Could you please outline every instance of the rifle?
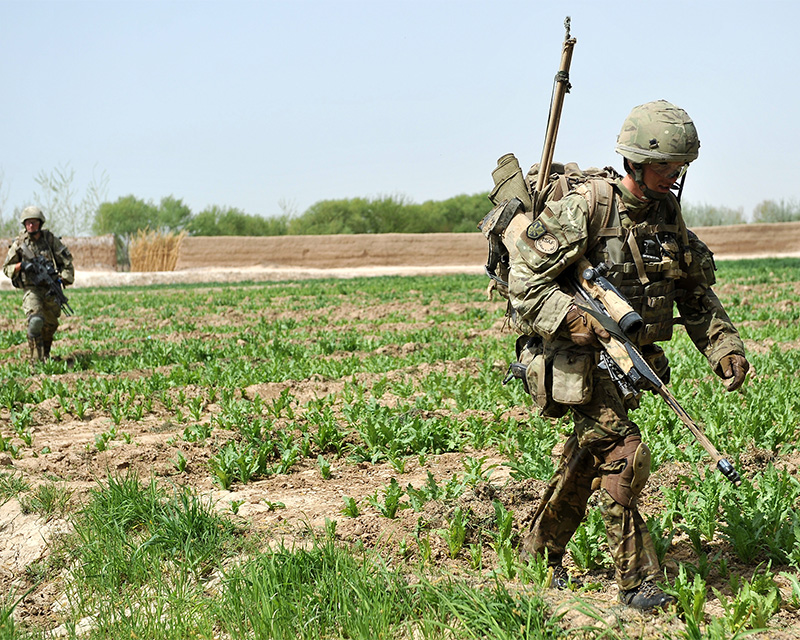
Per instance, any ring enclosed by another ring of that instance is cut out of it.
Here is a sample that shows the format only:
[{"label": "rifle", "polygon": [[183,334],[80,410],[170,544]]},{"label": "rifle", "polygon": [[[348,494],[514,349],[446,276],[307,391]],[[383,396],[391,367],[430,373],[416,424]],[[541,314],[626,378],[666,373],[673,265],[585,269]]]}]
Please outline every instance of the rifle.
[{"label": "rifle", "polygon": [[66,315],[72,315],[74,312],[69,304],[68,299],[64,293],[61,280],[52,262],[40,255],[21,263],[21,270],[27,274],[30,283],[34,286],[47,288],[49,292],[56,300]]},{"label": "rifle", "polygon": [[730,461],[723,457],[705,435],[700,427],[687,413],[649,364],[631,338],[643,325],[643,319],[631,307],[625,298],[605,277],[609,267],[603,263],[594,268],[585,258],[581,258],[569,283],[581,308],[595,317],[612,336],[607,342],[602,341],[601,366],[607,370],[624,397],[631,397],[642,391],[648,390],[660,396],[680,419],[716,464],[717,469],[737,487],[742,483],[742,479]]},{"label": "rifle", "polygon": [[577,40],[570,36],[570,28],[571,20],[568,15],[564,20],[565,37],[562,47],[562,55],[559,70],[555,76],[553,92],[547,126],[538,176],[534,194],[536,196],[541,193],[549,177],[565,94],[570,91],[569,74],[573,50]]}]

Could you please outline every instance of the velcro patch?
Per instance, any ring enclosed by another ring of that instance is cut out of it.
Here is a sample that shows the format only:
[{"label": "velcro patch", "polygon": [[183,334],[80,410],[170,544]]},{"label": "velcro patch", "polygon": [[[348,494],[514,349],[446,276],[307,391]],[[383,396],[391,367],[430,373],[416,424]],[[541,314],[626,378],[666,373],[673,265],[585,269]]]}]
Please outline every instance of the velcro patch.
[{"label": "velcro patch", "polygon": [[543,254],[548,255],[552,255],[560,248],[560,244],[557,238],[551,233],[548,232],[534,240],[534,247]]},{"label": "velcro patch", "polygon": [[547,230],[540,220],[536,220],[527,228],[527,235],[529,239],[535,240],[540,237],[547,233]]}]

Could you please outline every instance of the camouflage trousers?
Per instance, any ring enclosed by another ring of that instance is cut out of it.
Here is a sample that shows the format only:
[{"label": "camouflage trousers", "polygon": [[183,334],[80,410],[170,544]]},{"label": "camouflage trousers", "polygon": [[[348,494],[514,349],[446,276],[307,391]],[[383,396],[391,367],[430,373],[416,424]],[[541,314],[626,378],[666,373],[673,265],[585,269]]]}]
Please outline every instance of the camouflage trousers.
[{"label": "camouflage trousers", "polygon": [[[61,314],[61,308],[57,301],[42,288],[36,287],[26,288],[23,297],[22,309],[26,317],[26,324],[30,322],[31,316],[38,315],[44,320],[40,335],[36,341],[49,356],[50,347],[59,324],[59,318]],[[34,339],[29,336],[29,343]]]},{"label": "camouflage trousers", "polygon": [[[628,410],[615,385],[605,372],[596,369],[592,397],[588,404],[572,407],[574,430],[566,442],[560,463],[542,497],[529,531],[523,538],[522,551],[535,555],[543,555],[546,551],[551,565],[559,564],[569,541],[584,517],[589,497],[600,485],[603,475],[618,472],[620,468],[615,459],[621,443],[627,439],[639,437],[639,427],[628,418]],[[606,528],[608,543],[615,566],[616,581],[621,589],[635,589],[643,580],[660,578],[660,567],[651,537],[634,499],[629,507],[616,501],[605,489],[600,489],[599,506]]]}]

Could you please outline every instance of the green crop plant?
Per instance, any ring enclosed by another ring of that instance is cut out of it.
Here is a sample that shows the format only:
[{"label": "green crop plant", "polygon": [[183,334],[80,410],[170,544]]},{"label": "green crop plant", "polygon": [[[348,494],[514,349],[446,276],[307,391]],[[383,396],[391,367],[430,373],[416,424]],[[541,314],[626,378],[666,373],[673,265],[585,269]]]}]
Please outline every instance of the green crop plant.
[{"label": "green crop plant", "polygon": [[212,428],[209,423],[203,423],[201,424],[193,424],[186,427],[183,432],[183,439],[188,442],[200,442],[211,436]]},{"label": "green crop plant", "polygon": [[321,477],[326,480],[331,478],[331,466],[329,461],[323,456],[319,455],[317,458],[317,465],[320,471]]},{"label": "green crop plant", "polygon": [[19,449],[11,440],[6,438],[0,433],[0,452],[6,452],[10,454],[12,458],[18,459],[20,455]]},{"label": "green crop plant", "polygon": [[781,602],[780,591],[774,580],[774,575],[768,566],[762,573],[757,570],[750,581],[745,581],[738,577],[732,579],[730,586],[733,595],[729,597],[716,588],[711,588],[725,612],[724,619],[729,630],[733,633],[745,629],[766,629],[771,618],[778,612]]},{"label": "green crop plant", "polygon": [[604,546],[606,534],[601,512],[596,509],[591,509],[569,542],[567,546],[575,563],[580,569],[588,571],[612,564],[610,556]]},{"label": "green crop plant", "polygon": [[800,566],[800,512],[797,506],[800,499],[800,483],[784,469],[780,471],[770,465],[762,474],[751,482],[745,482],[736,489],[727,489],[723,495],[722,506],[725,518],[722,527],[723,536],[731,543],[734,551],[741,560],[750,563],[761,555],[777,562]]},{"label": "green crop plant", "polygon": [[350,497],[344,497],[343,499],[345,504],[341,511],[345,516],[353,518],[360,516],[360,510],[357,502],[354,498]]},{"label": "green crop plant", "polygon": [[[400,509],[409,508],[409,504],[401,501],[404,494],[405,493],[396,478],[392,478],[388,486],[378,489],[375,494],[368,496],[367,501],[372,506],[383,516],[387,518],[394,519]],[[379,497],[382,491],[383,497]]]},{"label": "green crop plant", "polygon": [[660,564],[663,564],[667,553],[672,543],[676,531],[672,528],[671,521],[667,524],[661,519],[655,517],[649,516],[646,522]]},{"label": "green crop plant", "polygon": [[488,456],[484,456],[478,459],[467,456],[461,461],[465,471],[464,482],[467,486],[474,487],[479,483],[488,482],[493,472],[499,465],[496,463],[490,464],[484,468],[484,466],[488,460]]},{"label": "green crop plant", "polygon": [[9,420],[12,427],[18,435],[19,434],[27,430],[33,423],[33,406],[26,406],[18,410],[12,409],[11,408]]},{"label": "green crop plant", "polygon": [[442,534],[448,546],[449,554],[451,559],[455,559],[460,552],[465,541],[466,535],[465,516],[463,510],[457,506],[454,510],[447,527]]}]

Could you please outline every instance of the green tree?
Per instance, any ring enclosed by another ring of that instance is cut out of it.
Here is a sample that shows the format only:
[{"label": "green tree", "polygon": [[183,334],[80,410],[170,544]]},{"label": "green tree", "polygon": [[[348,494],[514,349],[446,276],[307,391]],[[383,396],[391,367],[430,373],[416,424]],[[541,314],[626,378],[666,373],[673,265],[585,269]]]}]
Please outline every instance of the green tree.
[{"label": "green tree", "polygon": [[734,209],[722,206],[714,206],[706,204],[700,204],[698,205],[687,203],[682,204],[682,211],[683,217],[689,227],[708,226],[722,226],[746,223],[742,208]]},{"label": "green tree", "polygon": [[110,233],[120,236],[130,236],[143,229],[155,229],[159,227],[159,212],[157,207],[153,204],[137,198],[131,194],[127,196],[118,198],[116,202],[104,202],[99,206],[92,225],[93,232],[98,235],[102,235]]},{"label": "green tree", "polygon": [[410,202],[403,196],[387,196],[374,199],[359,198],[321,201],[314,204],[301,215],[290,219],[288,233],[294,235],[365,234],[378,233],[420,233],[477,231],[477,224],[491,208],[487,193],[472,195],[462,195],[443,201],[427,201],[420,205]]},{"label": "green tree", "polygon": [[787,222],[800,220],[800,202],[794,199],[786,201],[782,199],[778,202],[771,200],[765,200],[758,204],[754,209],[753,221],[756,223],[764,223]]},{"label": "green tree", "polygon": [[162,198],[159,205],[139,199],[132,195],[119,198],[115,203],[105,202],[99,206],[92,225],[93,232],[99,235],[110,233],[120,236],[128,237],[141,230],[149,229],[154,231],[175,232],[184,230],[193,216],[189,207],[180,199],[170,196]]},{"label": "green tree", "polygon": [[236,208],[213,205],[193,217],[186,225],[186,229],[190,234],[198,236],[267,236],[286,235],[287,231],[288,215],[266,218],[257,215],[247,214]]},{"label": "green tree", "polygon": [[403,231],[408,203],[401,197],[383,197],[373,200],[362,198],[331,200],[324,200],[316,203],[300,216],[289,222],[289,234],[296,235],[362,234],[369,233],[387,233]]},{"label": "green tree", "polygon": [[183,203],[182,199],[177,199],[171,195],[162,198],[158,208],[156,229],[164,231],[179,231],[184,229],[190,221],[192,217],[191,209]]}]

